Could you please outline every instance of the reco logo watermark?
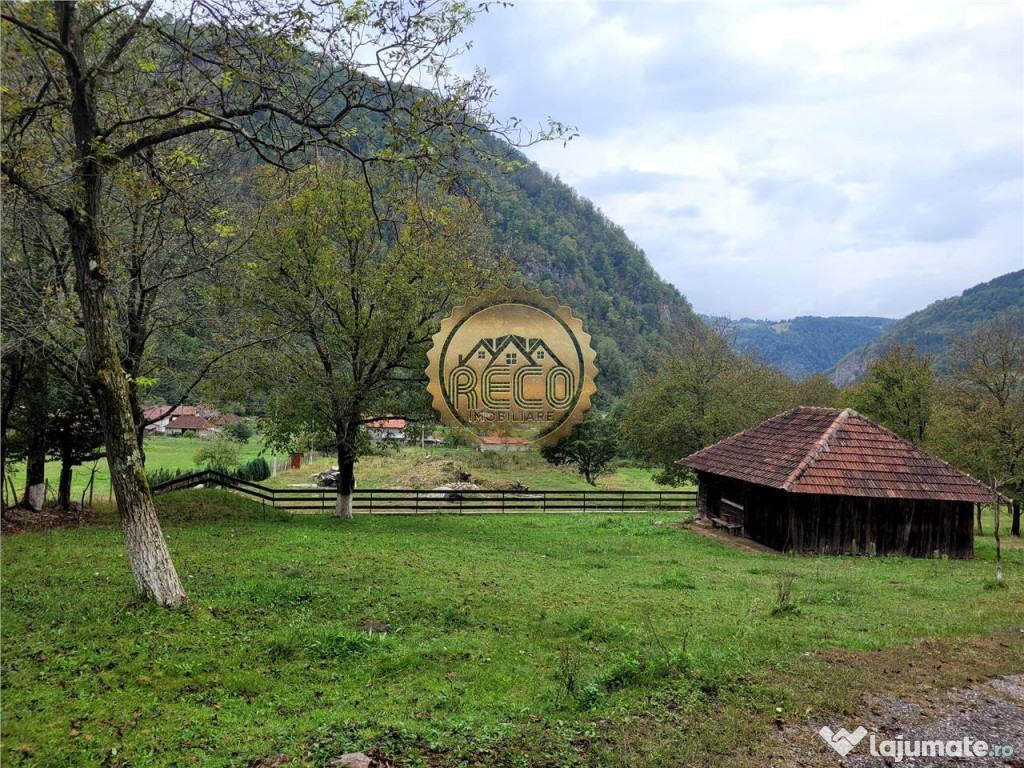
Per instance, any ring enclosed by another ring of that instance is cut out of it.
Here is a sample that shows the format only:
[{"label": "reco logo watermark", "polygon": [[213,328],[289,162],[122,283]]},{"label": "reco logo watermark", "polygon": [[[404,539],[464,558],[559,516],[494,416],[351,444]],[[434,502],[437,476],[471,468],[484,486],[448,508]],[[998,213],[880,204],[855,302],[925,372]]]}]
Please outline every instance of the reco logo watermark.
[{"label": "reco logo watermark", "polygon": [[[902,735],[890,740],[879,740],[874,733],[869,736],[869,751],[872,756],[890,758],[895,762],[900,762],[906,757],[956,757],[966,759],[986,757],[1008,757],[1014,754],[1014,747],[1007,745],[989,745],[986,741],[964,737],[958,740],[945,741],[939,740],[906,740]],[[869,734],[865,727],[859,727],[851,733],[844,728],[834,731],[826,725],[817,731],[824,741],[843,758]]]}]

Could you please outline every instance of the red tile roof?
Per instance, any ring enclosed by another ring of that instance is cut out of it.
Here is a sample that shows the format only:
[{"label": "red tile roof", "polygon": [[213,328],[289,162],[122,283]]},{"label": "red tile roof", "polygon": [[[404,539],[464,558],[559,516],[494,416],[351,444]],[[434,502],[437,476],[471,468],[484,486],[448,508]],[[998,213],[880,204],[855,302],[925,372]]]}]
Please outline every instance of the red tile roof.
[{"label": "red tile roof", "polygon": [[904,498],[977,502],[992,502],[993,490],[851,409],[845,410],[801,407],[794,409],[682,459],[678,463],[700,471],[798,493],[886,498]]},{"label": "red tile roof", "polygon": [[366,423],[365,427],[372,429],[396,429],[400,430],[406,428],[406,420],[399,418],[384,418],[376,421]]},{"label": "red tile roof", "polygon": [[175,429],[186,430],[208,430],[215,427],[205,418],[195,415],[185,415],[173,418],[165,428],[171,430]]},{"label": "red tile roof", "polygon": [[226,413],[218,417],[215,423],[219,426],[225,426],[225,425],[242,423],[244,420],[238,415],[231,413]]},{"label": "red tile roof", "polygon": [[[162,419],[167,416],[172,406],[163,405],[145,407],[143,414],[146,421],[156,421]],[[193,416],[198,414],[198,406],[180,405],[174,409],[174,416]]]}]

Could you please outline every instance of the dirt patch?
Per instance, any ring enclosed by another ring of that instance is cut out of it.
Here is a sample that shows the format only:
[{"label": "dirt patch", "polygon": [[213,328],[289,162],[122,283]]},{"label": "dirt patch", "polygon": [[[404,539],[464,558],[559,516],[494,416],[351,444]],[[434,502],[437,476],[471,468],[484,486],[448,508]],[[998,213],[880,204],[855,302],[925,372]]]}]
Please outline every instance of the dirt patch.
[{"label": "dirt patch", "polygon": [[777,553],[773,549],[740,535],[731,533],[726,530],[714,527],[709,520],[698,518],[694,520],[675,524],[679,527],[685,528],[705,538],[718,541],[740,551],[759,554],[768,553]]},{"label": "dirt patch", "polygon": [[[1024,674],[1015,675],[951,691],[936,691],[911,699],[881,694],[866,695],[863,712],[853,717],[834,717],[798,726],[785,725],[778,737],[783,752],[770,765],[821,768],[838,765],[842,768],[873,768],[898,764],[944,768],[966,765],[1012,767],[1024,767]],[[842,757],[830,747],[816,731],[824,727],[836,732],[845,727],[857,743]],[[936,747],[926,748],[927,756],[905,754],[921,751],[916,742],[958,742],[955,754],[935,755]],[[988,747],[980,756],[974,751],[961,755],[964,738],[986,741]],[[906,746],[885,748],[881,742],[901,742]],[[1009,747],[1014,754],[993,751],[996,746]]]},{"label": "dirt patch", "polygon": [[37,512],[20,508],[5,509],[0,516],[0,535],[6,536],[33,531],[40,531],[58,528],[73,527],[100,522],[103,518],[97,511],[72,503],[70,510],[62,510],[55,505],[50,505]]},{"label": "dirt patch", "polygon": [[[794,766],[810,768],[871,768],[897,765],[946,767],[971,765],[1024,768],[1024,673],[1024,630],[994,637],[970,639],[955,643],[934,639],[874,652],[829,651],[818,654],[806,664],[807,685],[847,686],[859,692],[842,712],[818,712],[801,722],[777,722],[768,755],[761,764],[780,768]],[[962,742],[965,737],[1013,749],[1013,754],[903,756],[899,762],[879,745],[884,741],[900,741],[905,742]],[[857,742],[844,757],[837,754],[817,732],[825,726],[835,734],[843,727]],[[877,756],[871,754],[871,735],[875,737]],[[857,741],[860,727],[867,731]]]}]

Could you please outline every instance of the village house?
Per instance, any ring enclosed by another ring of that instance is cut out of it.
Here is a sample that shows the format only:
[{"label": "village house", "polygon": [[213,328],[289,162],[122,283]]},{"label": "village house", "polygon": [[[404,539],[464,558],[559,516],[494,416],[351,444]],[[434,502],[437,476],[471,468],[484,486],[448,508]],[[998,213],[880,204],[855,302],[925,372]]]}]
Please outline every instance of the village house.
[{"label": "village house", "polygon": [[183,435],[192,434],[199,437],[206,437],[221,430],[205,418],[198,415],[189,415],[177,416],[172,417],[165,429],[165,434],[170,435]]},{"label": "village house", "polygon": [[366,423],[365,426],[371,440],[376,443],[391,442],[404,443],[406,439],[405,431],[406,425],[406,419],[387,417]]},{"label": "village house", "polygon": [[698,510],[701,517],[780,551],[850,554],[889,554],[922,557],[940,555],[958,558],[973,557],[973,505],[992,502],[995,496],[988,487],[853,410],[798,407],[678,461],[696,471],[698,480]]}]

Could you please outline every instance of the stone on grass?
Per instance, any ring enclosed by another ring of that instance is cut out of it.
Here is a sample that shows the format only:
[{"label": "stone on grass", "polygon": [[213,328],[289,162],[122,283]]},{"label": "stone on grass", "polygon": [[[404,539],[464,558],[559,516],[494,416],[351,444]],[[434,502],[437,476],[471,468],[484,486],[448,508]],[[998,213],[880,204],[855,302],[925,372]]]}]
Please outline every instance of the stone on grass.
[{"label": "stone on grass", "polygon": [[372,764],[372,759],[361,751],[356,753],[348,753],[331,760],[328,764],[330,768],[371,768]]}]

